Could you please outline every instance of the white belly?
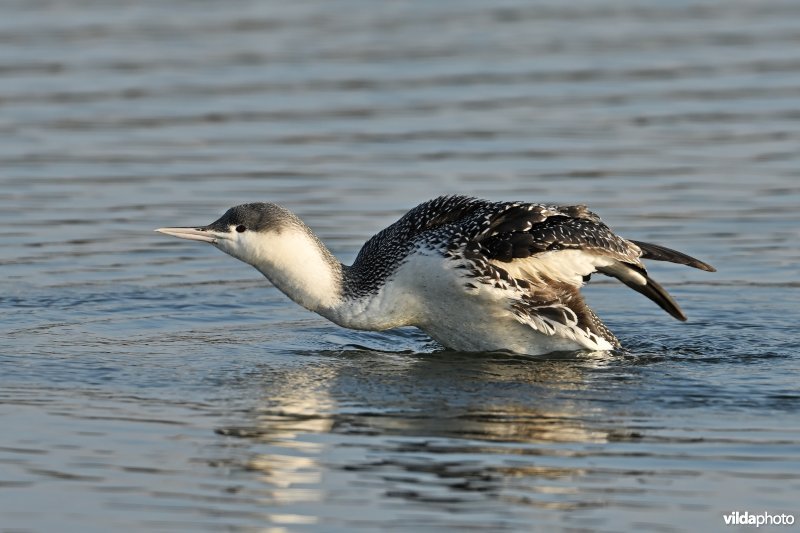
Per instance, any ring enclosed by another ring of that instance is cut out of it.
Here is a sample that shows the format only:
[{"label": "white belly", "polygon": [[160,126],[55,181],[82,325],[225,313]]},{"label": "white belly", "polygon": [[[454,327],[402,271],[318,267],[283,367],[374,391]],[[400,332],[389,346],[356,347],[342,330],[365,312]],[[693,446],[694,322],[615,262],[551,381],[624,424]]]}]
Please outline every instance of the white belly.
[{"label": "white belly", "polygon": [[403,265],[377,294],[349,304],[338,313],[334,321],[344,326],[358,329],[379,330],[402,326],[417,326],[446,347],[460,351],[491,351],[504,350],[535,355],[558,351],[568,351],[580,349],[611,349],[611,344],[599,345],[586,338],[573,339],[558,334],[548,335],[539,332],[529,325],[519,322],[509,308],[508,293],[490,286],[481,286],[478,291],[467,292],[463,285],[471,279],[463,277],[465,271],[452,268],[458,263],[435,255],[416,255]]}]

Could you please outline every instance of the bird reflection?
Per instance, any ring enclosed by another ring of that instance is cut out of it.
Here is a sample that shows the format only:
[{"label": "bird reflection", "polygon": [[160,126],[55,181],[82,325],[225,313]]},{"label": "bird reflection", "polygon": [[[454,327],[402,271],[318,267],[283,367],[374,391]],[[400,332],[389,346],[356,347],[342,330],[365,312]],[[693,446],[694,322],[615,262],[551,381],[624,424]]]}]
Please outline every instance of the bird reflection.
[{"label": "bird reflection", "polygon": [[[586,375],[608,363],[610,354],[587,354],[535,359],[499,354],[481,355],[444,352],[436,354],[403,354],[355,350],[313,354],[313,363],[265,369],[254,377],[262,391],[262,400],[248,415],[248,424],[218,429],[221,434],[246,438],[252,445],[245,467],[257,473],[271,502],[309,502],[326,500],[336,488],[329,486],[324,474],[336,470],[383,487],[385,495],[406,500],[464,499],[469,493],[521,499],[536,505],[556,505],[542,495],[562,494],[570,489],[541,482],[583,475],[584,470],[568,460],[581,455],[584,447],[619,439],[621,432],[603,422]],[[518,480],[536,495],[505,494],[509,480]],[[425,482],[432,474],[437,483]]]}]

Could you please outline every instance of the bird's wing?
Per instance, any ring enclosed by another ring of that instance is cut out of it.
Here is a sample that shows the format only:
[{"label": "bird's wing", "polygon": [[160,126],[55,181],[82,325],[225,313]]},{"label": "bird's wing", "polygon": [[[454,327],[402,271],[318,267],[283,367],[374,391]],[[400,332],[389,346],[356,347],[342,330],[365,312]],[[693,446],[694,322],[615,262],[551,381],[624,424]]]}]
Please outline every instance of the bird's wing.
[{"label": "bird's wing", "polygon": [[506,271],[512,278],[524,280],[537,287],[553,286],[564,292],[576,292],[593,272],[597,272],[617,278],[629,287],[645,295],[678,320],[687,320],[679,306],[663,288],[649,276],[640,258],[645,257],[671,261],[701,268],[710,266],[684,254],[662,247],[629,241],[614,234],[597,216],[582,205],[570,206],[551,206],[535,204],[510,204],[504,210],[495,210],[495,215],[486,221],[481,231],[475,235],[469,246],[470,250],[487,258],[490,263]]},{"label": "bird's wing", "polygon": [[605,349],[620,345],[614,336],[584,303],[577,288],[569,284],[555,282],[547,283],[537,283],[523,277],[514,276],[481,252],[480,248],[471,243],[465,248],[453,250],[451,258],[457,261],[465,291],[492,300],[503,300],[508,310],[516,320],[546,335],[557,335],[574,340],[592,349]]},{"label": "bird's wing", "polygon": [[688,266],[710,272],[717,272],[713,266],[678,251],[662,246],[646,242],[630,240],[642,250],[641,258],[671,262]]},{"label": "bird's wing", "polygon": [[613,233],[598,217],[584,206],[553,206],[534,204],[520,204],[497,212],[473,238],[473,248],[499,266],[507,270],[516,277],[536,282],[552,281],[580,287],[584,282],[584,277],[596,271],[600,267],[608,267],[617,262],[628,264],[640,269],[644,268],[639,259],[641,251],[637,246]]}]

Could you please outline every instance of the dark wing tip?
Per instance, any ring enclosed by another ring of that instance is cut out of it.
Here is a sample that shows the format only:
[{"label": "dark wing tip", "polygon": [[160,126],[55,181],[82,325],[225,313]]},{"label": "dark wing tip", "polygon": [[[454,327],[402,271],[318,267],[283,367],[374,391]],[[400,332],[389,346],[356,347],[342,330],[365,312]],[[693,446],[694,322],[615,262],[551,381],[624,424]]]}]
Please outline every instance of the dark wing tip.
[{"label": "dark wing tip", "polygon": [[717,272],[714,267],[706,263],[688,255],[666,247],[640,241],[630,240],[642,250],[642,258],[655,260],[672,262],[677,264],[681,264],[709,272]]},{"label": "dark wing tip", "polygon": [[646,284],[637,286],[628,285],[646,296],[658,305],[673,317],[681,321],[687,321],[687,317],[671,296],[663,287],[650,277],[646,276]]},{"label": "dark wing tip", "polygon": [[[617,263],[617,267],[598,267],[598,271],[604,274],[617,278],[630,288],[644,295],[676,319],[685,322],[687,318],[678,304],[664,288],[654,280],[648,276],[644,270],[634,265],[623,263]],[[636,276],[630,275],[636,272]]]}]

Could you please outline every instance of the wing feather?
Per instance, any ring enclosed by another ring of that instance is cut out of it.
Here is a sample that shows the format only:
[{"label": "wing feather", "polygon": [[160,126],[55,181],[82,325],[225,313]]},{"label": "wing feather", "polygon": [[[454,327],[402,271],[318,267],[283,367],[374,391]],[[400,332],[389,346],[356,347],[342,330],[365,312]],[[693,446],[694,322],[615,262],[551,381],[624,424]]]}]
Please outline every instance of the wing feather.
[{"label": "wing feather", "polygon": [[702,270],[710,272],[716,272],[716,269],[712,266],[688,255],[678,251],[662,246],[645,242],[632,240],[642,251],[641,257],[654,260],[671,262],[685,265]]},{"label": "wing feather", "polygon": [[[686,316],[666,290],[649,276],[641,258],[669,261],[711,271],[713,267],[685,254],[659,245],[627,240],[613,233],[598,216],[582,205],[566,206],[552,206],[536,204],[513,204],[500,212],[492,219],[484,231],[474,239],[474,246],[490,263],[507,271],[509,276],[536,284],[565,284],[574,288],[581,287],[592,273],[597,272],[617,278],[626,285],[649,298],[678,320],[686,320]],[[583,322],[592,321],[588,315]]]}]

